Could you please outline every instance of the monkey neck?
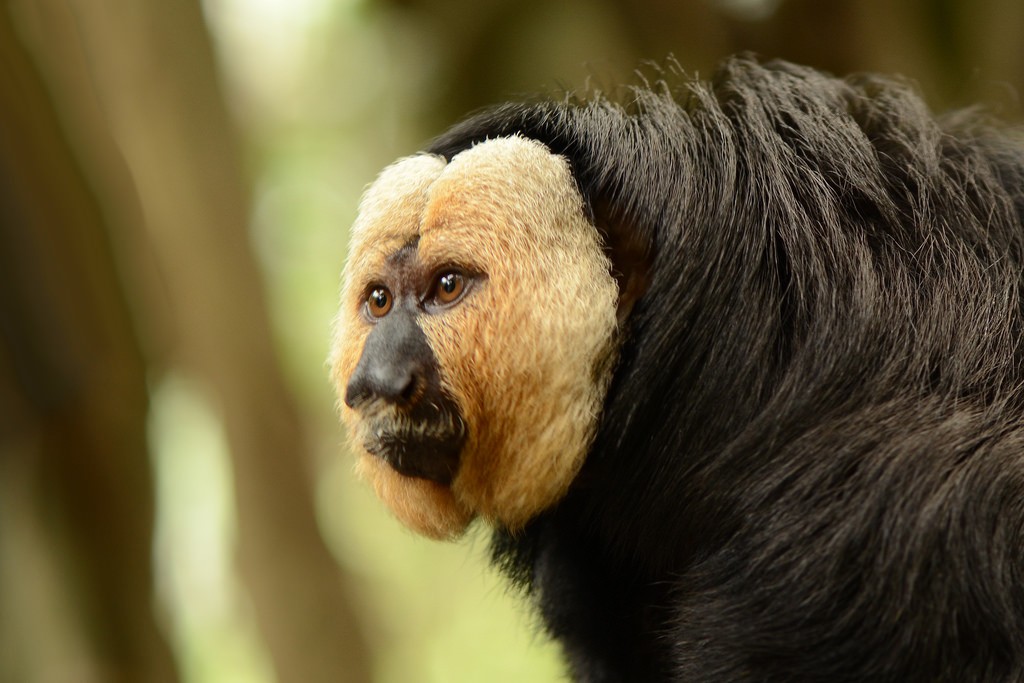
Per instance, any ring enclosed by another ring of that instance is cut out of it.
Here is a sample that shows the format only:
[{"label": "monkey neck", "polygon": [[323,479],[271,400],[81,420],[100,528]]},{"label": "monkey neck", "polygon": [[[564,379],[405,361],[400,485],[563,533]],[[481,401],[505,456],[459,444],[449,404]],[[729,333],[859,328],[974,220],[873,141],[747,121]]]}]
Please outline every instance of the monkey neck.
[{"label": "monkey neck", "polygon": [[588,523],[584,504],[579,495],[571,495],[555,508],[535,519],[524,529],[514,534],[499,529],[494,532],[492,544],[493,561],[514,584],[526,591],[543,618],[548,633],[562,644],[570,669],[575,670],[577,653],[599,651],[606,667],[623,675],[623,680],[666,680],[671,670],[671,656],[664,642],[649,635],[665,632],[673,617],[663,606],[671,604],[668,598],[670,574],[650,574],[648,566],[624,560],[598,528]]}]

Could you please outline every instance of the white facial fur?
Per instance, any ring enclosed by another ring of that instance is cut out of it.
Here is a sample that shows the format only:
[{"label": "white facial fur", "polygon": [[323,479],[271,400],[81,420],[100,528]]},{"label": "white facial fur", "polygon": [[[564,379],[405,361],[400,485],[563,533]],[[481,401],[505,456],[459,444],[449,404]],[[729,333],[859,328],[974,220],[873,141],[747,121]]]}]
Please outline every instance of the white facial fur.
[{"label": "white facial fur", "polygon": [[[457,537],[476,515],[514,530],[563,497],[582,464],[594,435],[615,356],[617,289],[596,228],[588,221],[567,161],[534,141],[512,136],[486,141],[455,156],[450,163],[427,154],[404,159],[387,168],[365,194],[353,230],[332,357],[332,376],[342,397],[372,326],[361,312],[366,287],[385,271],[387,257],[415,240],[418,261],[429,267],[455,265],[483,276],[460,303],[437,314],[421,313],[418,320],[439,363],[442,386],[457,405],[468,430],[459,469],[450,487],[400,474],[353,442],[360,470],[400,520],[420,533],[439,538]],[[342,405],[342,417],[352,435],[358,433],[359,413]]]}]

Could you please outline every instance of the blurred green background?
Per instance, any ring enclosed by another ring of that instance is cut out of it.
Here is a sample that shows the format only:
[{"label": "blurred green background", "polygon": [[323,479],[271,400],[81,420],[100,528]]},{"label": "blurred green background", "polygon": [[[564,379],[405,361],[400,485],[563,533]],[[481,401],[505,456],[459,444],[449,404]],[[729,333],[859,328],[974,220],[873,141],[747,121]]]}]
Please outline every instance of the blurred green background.
[{"label": "blurred green background", "polygon": [[401,529],[352,475],[324,366],[347,233],[362,189],[386,163],[413,152],[463,114],[480,106],[534,92],[629,81],[638,65],[672,55],[691,73],[707,75],[721,57],[741,49],[796,60],[839,73],[861,70],[897,72],[917,81],[936,109],[978,101],[1013,119],[1024,83],[1024,4],[1019,0],[439,0],[5,0],[0,7],[0,681],[13,683],[184,682],[188,683],[562,681],[558,649],[545,641],[529,608],[486,564],[486,531],[479,529],[459,545],[427,542]]}]

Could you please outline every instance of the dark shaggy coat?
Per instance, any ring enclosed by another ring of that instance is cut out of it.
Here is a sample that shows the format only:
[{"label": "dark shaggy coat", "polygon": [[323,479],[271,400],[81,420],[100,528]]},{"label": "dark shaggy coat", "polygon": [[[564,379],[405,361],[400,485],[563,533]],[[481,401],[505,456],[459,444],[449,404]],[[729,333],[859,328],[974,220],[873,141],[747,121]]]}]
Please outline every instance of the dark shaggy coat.
[{"label": "dark shaggy coat", "polygon": [[515,536],[496,533],[494,560],[535,598],[549,632],[562,642],[573,674],[581,681],[1024,681],[1024,403],[1021,305],[1024,261],[1024,145],[964,115],[935,118],[907,84],[872,76],[838,79],[793,64],[727,61],[710,83],[635,89],[624,106],[602,98],[501,106],[470,118],[436,141],[431,151],[450,157],[483,138],[521,133],[566,156],[618,270],[640,272],[646,288],[627,321],[623,350],[593,450],[567,498]]}]

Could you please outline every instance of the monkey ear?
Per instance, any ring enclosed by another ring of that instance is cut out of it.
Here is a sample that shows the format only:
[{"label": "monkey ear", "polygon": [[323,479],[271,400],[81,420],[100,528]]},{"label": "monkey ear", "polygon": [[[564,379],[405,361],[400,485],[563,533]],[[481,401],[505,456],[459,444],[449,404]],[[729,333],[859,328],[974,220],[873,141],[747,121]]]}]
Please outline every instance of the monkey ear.
[{"label": "monkey ear", "polygon": [[602,238],[606,254],[612,264],[612,274],[618,284],[619,298],[617,312],[617,320],[620,328],[624,326],[636,302],[645,294],[648,287],[653,258],[653,251],[644,231],[624,212],[615,208],[613,203],[599,199],[592,202],[590,208],[593,214],[593,220]]}]

